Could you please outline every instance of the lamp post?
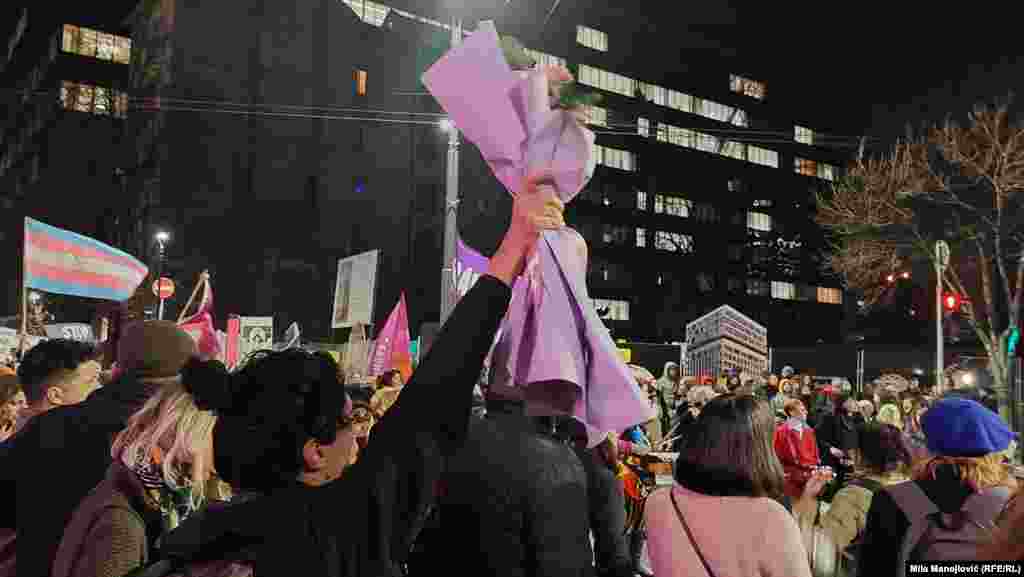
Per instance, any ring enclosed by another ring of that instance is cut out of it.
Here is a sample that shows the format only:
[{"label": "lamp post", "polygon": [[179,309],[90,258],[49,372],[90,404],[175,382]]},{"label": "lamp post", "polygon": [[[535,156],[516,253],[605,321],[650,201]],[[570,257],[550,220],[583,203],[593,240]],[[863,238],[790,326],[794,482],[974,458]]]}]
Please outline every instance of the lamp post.
[{"label": "lamp post", "polygon": [[937,392],[941,394],[945,383],[944,376],[944,340],[942,328],[943,310],[943,289],[942,276],[949,264],[950,254],[950,248],[946,242],[941,240],[935,243],[935,252],[936,290],[935,305],[936,319],[935,323],[936,335],[936,343],[935,388]]},{"label": "lamp post", "polygon": [[[154,237],[157,247],[157,284],[163,277],[163,269],[166,252],[166,245],[170,239],[170,234],[165,231],[157,231]],[[161,320],[163,319],[165,299],[159,298],[158,314],[157,319]]]},{"label": "lamp post", "polygon": [[[440,127],[448,132],[446,191],[444,206],[445,214],[444,222],[441,312],[440,324],[443,326],[455,305],[455,278],[454,263],[456,256],[457,228],[459,158],[459,138],[458,131],[452,122],[446,119],[441,121]],[[460,21],[453,19],[451,30],[451,46],[456,46],[461,42],[462,26]]]}]

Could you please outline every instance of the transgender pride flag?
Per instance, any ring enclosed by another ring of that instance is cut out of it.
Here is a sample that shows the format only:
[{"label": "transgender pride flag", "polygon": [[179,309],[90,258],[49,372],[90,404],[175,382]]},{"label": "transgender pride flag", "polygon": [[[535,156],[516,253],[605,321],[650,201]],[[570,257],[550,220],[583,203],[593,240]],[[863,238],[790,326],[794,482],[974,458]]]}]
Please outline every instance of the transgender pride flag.
[{"label": "transgender pride flag", "polygon": [[24,286],[46,292],[117,301],[124,301],[130,298],[148,274],[148,268],[131,255],[86,236],[54,227],[26,217],[25,222],[24,255]]}]

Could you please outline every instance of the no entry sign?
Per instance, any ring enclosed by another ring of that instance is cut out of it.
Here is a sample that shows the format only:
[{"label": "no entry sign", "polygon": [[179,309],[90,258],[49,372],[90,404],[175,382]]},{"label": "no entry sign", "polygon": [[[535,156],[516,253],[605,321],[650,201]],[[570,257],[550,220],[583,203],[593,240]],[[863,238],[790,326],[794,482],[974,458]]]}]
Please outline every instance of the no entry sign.
[{"label": "no entry sign", "polygon": [[161,277],[153,283],[153,293],[161,300],[165,300],[171,298],[175,291],[175,287],[174,282],[170,279],[165,277]]}]

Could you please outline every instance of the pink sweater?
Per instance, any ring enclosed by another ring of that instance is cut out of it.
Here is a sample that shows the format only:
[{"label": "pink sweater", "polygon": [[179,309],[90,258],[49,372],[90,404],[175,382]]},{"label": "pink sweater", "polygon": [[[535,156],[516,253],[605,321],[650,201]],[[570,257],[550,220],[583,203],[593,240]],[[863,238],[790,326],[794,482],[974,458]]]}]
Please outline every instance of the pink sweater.
[{"label": "pink sweater", "polygon": [[[727,497],[706,496],[675,485],[671,489],[704,557],[717,577],[811,577],[808,558],[797,523],[781,504],[767,498]],[[645,512],[648,532],[648,548],[654,574],[658,577],[706,577],[706,572],[678,518],[670,498],[669,489],[655,491],[648,499]]]}]

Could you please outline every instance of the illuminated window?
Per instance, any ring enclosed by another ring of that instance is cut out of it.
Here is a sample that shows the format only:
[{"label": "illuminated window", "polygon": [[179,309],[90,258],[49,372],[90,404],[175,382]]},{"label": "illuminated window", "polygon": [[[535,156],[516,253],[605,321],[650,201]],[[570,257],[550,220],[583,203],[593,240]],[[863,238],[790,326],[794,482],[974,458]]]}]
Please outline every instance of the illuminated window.
[{"label": "illuminated window", "polygon": [[125,64],[130,63],[131,39],[87,28],[64,24],[61,46],[64,52]]},{"label": "illuminated window", "polygon": [[688,217],[690,213],[690,209],[693,204],[688,200],[675,196],[659,194],[655,196],[654,213],[666,214],[681,217]]},{"label": "illuminated window", "polygon": [[637,191],[637,209],[643,211],[647,211],[647,193],[643,191]]},{"label": "illuminated window", "polygon": [[746,144],[733,141],[725,141],[722,145],[720,154],[729,158],[740,160],[746,160]]},{"label": "illuminated window", "polygon": [[367,71],[363,70],[356,70],[354,74],[355,88],[356,95],[361,96],[366,96],[367,92]]},{"label": "illuminated window", "polygon": [[647,118],[640,117],[637,121],[637,128],[638,134],[646,137],[649,136],[650,130],[650,122]]},{"label": "illuminated window", "polygon": [[578,80],[581,84],[631,97],[635,96],[637,83],[633,79],[617,74],[583,64],[579,66]]},{"label": "illuminated window", "polygon": [[695,135],[698,134],[689,129],[683,128],[661,123],[659,122],[657,130],[657,140],[688,148],[695,148]]},{"label": "illuminated window", "polygon": [[772,230],[772,220],[770,215],[758,212],[751,212],[753,211],[747,213],[747,227],[753,230],[767,232]]},{"label": "illuminated window", "polygon": [[794,126],[794,137],[795,141],[803,144],[810,145],[814,145],[814,132],[809,128],[798,126]]},{"label": "illuminated window", "polygon": [[693,237],[682,233],[665,231],[655,231],[655,249],[673,252],[680,252],[686,254],[693,253]]},{"label": "illuminated window", "polygon": [[125,118],[127,114],[128,102],[128,97],[126,93],[103,87],[95,87],[90,85],[66,81],[61,86],[60,102],[63,109],[71,111],[86,112],[101,115],[113,115],[118,118]]},{"label": "illuminated window", "polygon": [[577,43],[592,49],[604,52],[608,51],[608,37],[606,33],[584,26],[577,26]]},{"label": "illuminated window", "polygon": [[640,82],[638,85],[638,89],[645,98],[654,103],[661,106],[667,106],[668,100],[668,92],[666,88],[651,84]]},{"label": "illuminated window", "polygon": [[818,163],[818,172],[817,176],[825,180],[833,181],[835,177],[835,167],[829,164],[825,163]]},{"label": "illuminated window", "polygon": [[730,77],[730,88],[732,92],[745,95],[762,101],[766,96],[766,83],[756,81],[733,74]]},{"label": "illuminated window", "polygon": [[643,248],[647,246],[647,242],[646,238],[647,232],[645,228],[636,228],[636,247]]},{"label": "illuminated window", "polygon": [[817,166],[815,161],[796,157],[794,160],[794,171],[798,174],[815,177],[818,176]]},{"label": "illuminated window", "polygon": [[593,150],[597,163],[610,167],[626,171],[635,171],[635,158],[633,152],[598,145],[594,144]]},{"label": "illuminated window", "polygon": [[777,168],[779,164],[778,152],[752,145],[747,145],[747,160],[752,163]]},{"label": "illuminated window", "polygon": [[608,309],[608,314],[605,318],[610,320],[629,321],[629,302],[624,300],[594,299],[594,305],[596,309]]},{"label": "illuminated window", "polygon": [[563,58],[537,51],[526,49],[527,54],[533,58],[540,67],[549,66],[554,66],[567,67],[567,61]]},{"label": "illuminated window", "polygon": [[607,127],[608,112],[607,109],[597,106],[590,106],[588,110],[589,124],[597,126]]},{"label": "illuminated window", "polygon": [[694,105],[694,98],[690,95],[669,89],[667,92],[668,98],[667,107],[686,112],[692,112]]},{"label": "illuminated window", "polygon": [[771,295],[773,298],[785,300],[796,300],[796,288],[794,284],[786,282],[772,281],[771,284]]},{"label": "illuminated window", "polygon": [[381,27],[386,19],[391,9],[386,6],[366,0],[341,0],[351,8],[356,15],[364,22],[373,26]]},{"label": "illuminated window", "polygon": [[842,304],[842,291],[836,288],[818,287],[817,290],[817,300],[819,303],[834,304]]}]

